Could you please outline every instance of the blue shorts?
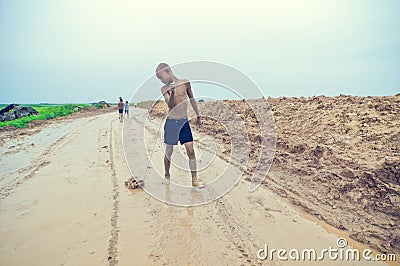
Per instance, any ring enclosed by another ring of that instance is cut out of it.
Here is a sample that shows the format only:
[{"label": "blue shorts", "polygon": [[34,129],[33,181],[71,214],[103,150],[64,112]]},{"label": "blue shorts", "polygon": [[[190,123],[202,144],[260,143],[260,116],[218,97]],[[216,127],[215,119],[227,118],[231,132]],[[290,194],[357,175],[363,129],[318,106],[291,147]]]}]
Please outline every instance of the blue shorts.
[{"label": "blue shorts", "polygon": [[175,119],[167,117],[164,126],[164,143],[167,144],[173,145],[177,145],[179,140],[181,145],[187,142],[189,142],[193,141],[193,138],[191,130],[188,119],[189,118]]}]

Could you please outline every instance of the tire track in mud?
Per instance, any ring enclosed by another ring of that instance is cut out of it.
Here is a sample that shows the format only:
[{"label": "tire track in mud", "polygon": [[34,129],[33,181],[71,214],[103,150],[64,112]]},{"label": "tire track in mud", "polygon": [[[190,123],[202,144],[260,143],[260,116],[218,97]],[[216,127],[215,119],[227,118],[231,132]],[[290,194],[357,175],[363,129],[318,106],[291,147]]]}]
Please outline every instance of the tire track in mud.
[{"label": "tire track in mud", "polygon": [[226,238],[229,240],[240,253],[239,257],[245,262],[251,264],[257,262],[253,259],[254,257],[254,249],[252,252],[251,248],[257,248],[257,243],[259,243],[248,228],[246,224],[239,220],[239,217],[235,215],[231,207],[222,199],[218,199],[215,203],[215,206],[217,213],[219,219],[216,219],[215,222],[221,229]]},{"label": "tire track in mud", "polygon": [[109,265],[114,265],[118,264],[117,253],[118,255],[118,248],[117,250],[119,232],[118,225],[119,195],[119,187],[116,172],[113,151],[114,153],[113,146],[113,125],[114,119],[110,124],[110,128],[109,133],[110,131],[109,144],[109,163],[111,171],[112,183],[113,188],[112,192],[113,204],[110,221],[111,225],[111,233],[110,231],[111,238],[109,239],[107,251],[108,251],[108,256],[107,258]]},{"label": "tire track in mud", "polygon": [[[235,214],[235,210],[224,199],[219,199],[215,201],[215,208],[216,212],[212,217],[215,223],[222,233],[231,244],[233,246],[232,249],[237,251],[238,257],[233,259],[236,261],[240,260],[242,265],[262,265],[261,261],[257,260],[256,253],[259,249],[262,242],[249,228],[247,223],[241,220],[239,216]],[[155,264],[172,264],[176,263],[170,253],[167,257],[165,252],[160,253],[160,250],[165,251],[171,248],[168,245],[172,235],[177,233],[180,228],[174,222],[175,217],[170,215],[171,213],[160,207],[152,206],[151,214],[161,223],[166,225],[155,227],[154,235],[157,235],[158,241],[155,245],[149,256]],[[179,251],[181,252],[184,250],[188,251],[201,249],[195,238]],[[195,263],[195,256],[186,256],[187,264]],[[157,135],[157,130],[147,125],[146,128],[152,135]],[[225,156],[221,154],[216,154],[221,160],[228,161]],[[137,119],[133,118],[137,123],[146,124]],[[183,238],[180,243],[187,242]],[[234,164],[239,167],[239,163]],[[201,136],[203,134],[196,132]],[[162,123],[161,119],[159,122]]]},{"label": "tire track in mud", "polygon": [[[215,200],[215,207],[217,215],[214,220],[217,225],[222,231],[225,236],[230,242],[238,252],[238,258],[242,261],[242,265],[262,265],[261,261],[257,259],[256,253],[260,248],[260,243],[263,243],[261,239],[255,235],[249,228],[249,225],[245,222],[237,215],[235,215],[235,211],[227,202],[222,199]],[[275,264],[268,264],[271,265],[277,265]]]},{"label": "tire track in mud", "polygon": [[23,183],[34,176],[40,169],[50,164],[50,161],[44,160],[40,160],[39,162],[31,164],[31,165],[25,168],[18,170],[22,172],[22,173],[26,172],[30,172],[21,178],[17,178],[11,181],[6,185],[0,189],[0,200],[2,200],[13,193],[14,189],[16,188]]},{"label": "tire track in mud", "polygon": [[36,175],[39,170],[51,163],[51,157],[54,152],[58,149],[60,149],[73,140],[73,137],[77,135],[81,132],[82,128],[86,128],[87,124],[97,119],[98,118],[92,118],[87,121],[82,126],[74,128],[68,131],[60,137],[55,141],[36,158],[34,162],[27,166],[16,171],[14,171],[21,175],[17,177],[11,181],[7,184],[0,188],[0,200],[4,199],[13,193],[13,192],[17,187]]},{"label": "tire track in mud", "polygon": [[151,208],[151,215],[155,218],[152,235],[154,236],[155,240],[153,247],[148,257],[153,265],[196,265],[200,264],[202,251],[202,247],[198,241],[198,231],[195,229],[194,210],[189,207],[175,209],[177,206],[163,206],[161,202],[160,205],[148,207]]},{"label": "tire track in mud", "polygon": [[[190,265],[207,265],[208,263],[204,252],[208,249],[198,241],[196,235],[202,232],[200,228],[196,228],[196,222],[194,218],[191,214],[194,210],[189,207],[185,210],[178,209],[174,210],[175,206],[166,206],[147,204],[151,214],[154,218],[153,230],[152,234],[156,240],[150,253],[149,258],[152,264],[159,265],[181,264]],[[239,217],[239,216],[229,203],[221,199],[217,199],[214,204],[214,211],[208,209],[208,213],[218,229],[226,239],[229,248],[235,255],[229,259],[233,264],[248,265],[264,265],[261,261],[257,259],[257,252],[261,247],[262,240],[254,234],[248,224]],[[268,265],[279,265],[270,261]]]}]

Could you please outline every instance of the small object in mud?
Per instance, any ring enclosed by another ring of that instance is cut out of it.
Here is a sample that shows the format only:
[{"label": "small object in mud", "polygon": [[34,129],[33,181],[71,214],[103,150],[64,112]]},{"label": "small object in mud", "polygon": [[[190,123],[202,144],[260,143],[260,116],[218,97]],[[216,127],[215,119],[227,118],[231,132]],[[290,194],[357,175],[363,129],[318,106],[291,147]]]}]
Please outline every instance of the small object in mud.
[{"label": "small object in mud", "polygon": [[137,189],[143,187],[144,183],[144,181],[142,180],[138,180],[132,177],[131,177],[126,181],[125,182],[125,186],[129,189]]},{"label": "small object in mud", "polygon": [[92,103],[90,104],[97,106],[95,105],[105,107],[110,107],[110,104],[105,101],[102,100],[102,101]]}]

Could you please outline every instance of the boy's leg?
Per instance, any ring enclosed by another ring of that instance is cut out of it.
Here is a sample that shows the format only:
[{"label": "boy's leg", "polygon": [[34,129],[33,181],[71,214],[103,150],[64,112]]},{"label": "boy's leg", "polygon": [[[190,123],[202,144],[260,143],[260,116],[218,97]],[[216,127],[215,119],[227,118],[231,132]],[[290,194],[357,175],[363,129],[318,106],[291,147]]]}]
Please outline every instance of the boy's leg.
[{"label": "boy's leg", "polygon": [[193,142],[188,142],[184,143],[189,160],[189,166],[191,171],[192,179],[192,180],[196,180],[197,175],[196,166],[196,160],[195,153],[193,145]]},{"label": "boy's leg", "polygon": [[166,145],[165,150],[164,163],[165,173],[165,177],[166,179],[170,179],[170,170],[171,158],[173,151],[173,145],[169,144],[164,144]]},{"label": "boy's leg", "polygon": [[202,188],[205,186],[197,176],[197,171],[196,158],[194,148],[193,141],[190,142],[188,142],[184,143],[187,153],[189,160],[189,166],[191,171],[192,179],[192,186],[195,187]]}]

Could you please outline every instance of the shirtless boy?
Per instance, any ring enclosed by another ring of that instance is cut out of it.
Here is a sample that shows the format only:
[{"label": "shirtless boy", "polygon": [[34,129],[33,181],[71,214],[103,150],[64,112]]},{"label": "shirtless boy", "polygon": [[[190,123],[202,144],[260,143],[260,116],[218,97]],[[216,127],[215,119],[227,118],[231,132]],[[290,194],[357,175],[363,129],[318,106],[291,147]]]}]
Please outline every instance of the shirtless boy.
[{"label": "shirtless boy", "polygon": [[177,145],[179,140],[181,145],[185,145],[186,151],[189,158],[189,165],[192,177],[192,187],[202,188],[205,186],[197,176],[195,151],[193,145],[193,137],[187,115],[187,99],[189,98],[191,105],[195,112],[197,117],[197,123],[200,127],[200,118],[198,108],[192,92],[191,86],[189,81],[184,79],[178,79],[173,73],[168,64],[164,63],[160,63],[156,69],[156,76],[161,82],[165,84],[161,89],[161,91],[167,104],[169,109],[164,126],[164,142],[166,146],[166,152],[164,157],[165,179],[168,184],[170,180],[170,162],[173,151],[174,145]]}]

